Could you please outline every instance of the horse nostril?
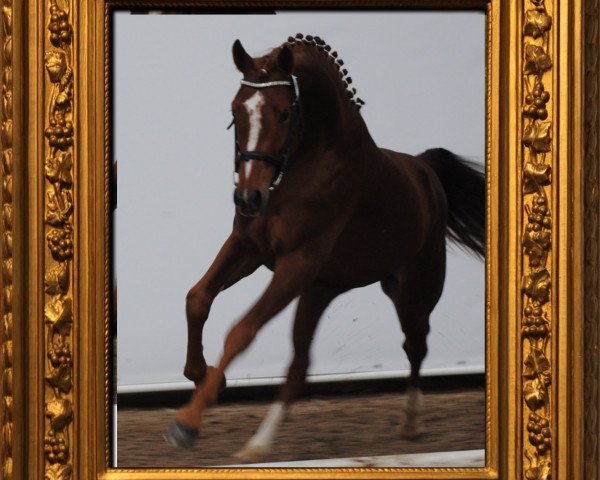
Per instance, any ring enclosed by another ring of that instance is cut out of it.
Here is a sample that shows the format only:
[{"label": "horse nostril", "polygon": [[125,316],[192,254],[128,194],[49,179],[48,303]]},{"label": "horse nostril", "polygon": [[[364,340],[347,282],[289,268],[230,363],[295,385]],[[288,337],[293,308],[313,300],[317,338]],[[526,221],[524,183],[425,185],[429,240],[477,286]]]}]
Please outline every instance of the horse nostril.
[{"label": "horse nostril", "polygon": [[236,206],[240,206],[243,204],[243,200],[236,189],[234,189],[233,195],[233,199],[234,203]]},{"label": "horse nostril", "polygon": [[235,188],[233,196],[234,203],[241,214],[247,216],[255,216],[260,213],[264,207],[263,204],[263,196],[259,190],[253,190],[243,195]]},{"label": "horse nostril", "polygon": [[247,203],[250,208],[256,211],[258,211],[260,208],[262,204],[262,196],[261,192],[257,190],[254,190],[249,193]]}]

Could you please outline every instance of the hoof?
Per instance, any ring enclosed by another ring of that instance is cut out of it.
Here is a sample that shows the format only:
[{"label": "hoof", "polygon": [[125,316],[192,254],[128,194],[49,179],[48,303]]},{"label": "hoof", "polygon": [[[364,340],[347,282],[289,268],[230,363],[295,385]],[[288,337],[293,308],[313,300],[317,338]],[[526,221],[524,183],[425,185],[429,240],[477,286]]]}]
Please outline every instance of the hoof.
[{"label": "hoof", "polygon": [[191,448],[198,436],[197,430],[183,426],[182,424],[177,421],[172,421],[163,435],[166,441],[166,442],[173,446],[180,448]]},{"label": "hoof", "polygon": [[270,445],[255,445],[251,446],[247,445],[244,447],[234,455],[235,459],[243,463],[258,463],[265,459],[271,450]]},{"label": "hoof", "polygon": [[401,428],[401,438],[408,440],[413,440],[411,441],[418,440],[422,435],[422,429],[417,425],[411,422],[406,422]]}]

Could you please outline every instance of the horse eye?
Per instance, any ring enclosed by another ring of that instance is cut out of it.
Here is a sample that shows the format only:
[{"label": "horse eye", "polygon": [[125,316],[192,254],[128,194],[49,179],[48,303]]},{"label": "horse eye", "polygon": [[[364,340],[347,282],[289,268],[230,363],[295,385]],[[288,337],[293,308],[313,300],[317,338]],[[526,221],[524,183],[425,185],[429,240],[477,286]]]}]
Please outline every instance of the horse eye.
[{"label": "horse eye", "polygon": [[289,119],[290,115],[290,114],[289,110],[284,110],[280,112],[278,118],[279,123],[283,123],[287,121]]}]

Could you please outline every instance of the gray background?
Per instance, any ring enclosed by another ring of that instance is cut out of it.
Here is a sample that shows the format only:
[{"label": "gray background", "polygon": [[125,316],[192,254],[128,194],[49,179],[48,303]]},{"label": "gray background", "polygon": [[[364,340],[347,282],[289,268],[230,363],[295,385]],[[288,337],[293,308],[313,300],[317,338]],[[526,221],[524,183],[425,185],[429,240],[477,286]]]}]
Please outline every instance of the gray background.
[{"label": "gray background", "polygon": [[[240,76],[231,59],[231,44],[238,37],[251,55],[259,56],[298,32],[323,36],[341,55],[366,106],[361,112],[377,145],[413,154],[438,145],[479,162],[484,162],[485,131],[485,14],[478,12],[286,12],[270,15],[133,15],[118,11],[114,24],[114,158],[119,163],[116,229],[116,273],[118,285],[118,391],[191,387],[182,374],[186,347],[185,296],[189,288],[202,276],[230,231],[234,212],[232,199],[233,133],[224,129],[230,121],[229,105],[239,86]],[[321,322],[313,348],[312,380],[319,380],[326,374],[392,376],[406,374],[409,365],[401,346],[403,338],[393,307],[377,284],[342,295],[328,309]],[[484,371],[484,265],[451,245],[444,294],[432,316],[428,355],[423,367],[425,374]],[[233,384],[276,382],[285,373],[291,354],[291,306],[266,326],[251,347],[232,364],[227,377]],[[221,352],[225,334],[258,297],[272,274],[263,268],[216,298],[205,332],[205,356],[214,363]]]}]

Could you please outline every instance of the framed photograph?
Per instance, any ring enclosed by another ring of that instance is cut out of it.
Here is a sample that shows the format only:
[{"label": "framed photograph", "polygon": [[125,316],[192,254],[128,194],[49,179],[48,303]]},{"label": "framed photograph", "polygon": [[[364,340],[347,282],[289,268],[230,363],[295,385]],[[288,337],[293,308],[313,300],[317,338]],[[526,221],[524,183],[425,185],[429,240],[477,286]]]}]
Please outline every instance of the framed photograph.
[{"label": "framed photograph", "polygon": [[[44,0],[27,4],[2,1],[2,177],[1,418],[0,479],[316,478],[594,479],[598,477],[598,9],[597,1],[519,0],[324,2],[171,2]],[[153,408],[131,408],[125,399],[155,398]]]},{"label": "framed photograph", "polygon": [[[186,310],[192,336],[204,279],[194,288],[232,231],[232,224],[250,219],[235,205],[232,192],[244,192],[242,180],[232,183],[235,166],[231,151],[236,140],[243,147],[241,112],[233,129],[224,127],[232,121],[231,103],[242,77],[232,58],[232,46],[239,31],[257,32],[245,38],[242,48],[260,52],[260,45],[279,45],[281,38],[295,57],[311,51],[324,67],[336,73],[336,90],[328,96],[341,95],[350,113],[363,119],[376,144],[417,155],[435,144],[459,152],[477,165],[473,172],[476,191],[464,190],[462,199],[475,205],[470,234],[480,242],[470,254],[449,245],[438,261],[447,271],[436,277],[435,266],[420,260],[419,267],[433,270],[418,288],[414,277],[415,292],[443,285],[443,293],[428,301],[424,318],[389,300],[384,293],[389,270],[401,269],[403,278],[416,276],[405,271],[406,259],[391,267],[394,255],[386,253],[383,270],[364,282],[348,264],[333,275],[362,288],[337,287],[320,319],[310,350],[309,382],[335,392],[339,382],[408,378],[411,373],[410,357],[402,350],[403,340],[423,343],[429,350],[418,372],[426,381],[443,380],[447,386],[469,374],[480,384],[454,394],[461,411],[473,410],[470,416],[441,416],[463,420],[465,429],[435,419],[439,395],[425,396],[426,412],[411,428],[429,431],[431,436],[417,440],[366,442],[353,434],[357,421],[317,418],[317,411],[306,413],[332,433],[307,431],[307,437],[268,449],[245,460],[260,464],[334,457],[370,457],[397,452],[436,455],[452,448],[461,466],[484,465],[485,439],[485,264],[482,253],[485,239],[485,12],[393,11],[259,11],[254,14],[142,15],[121,10],[114,13],[112,124],[113,159],[119,167],[114,251],[118,289],[117,391],[119,398],[158,394],[166,389],[192,389],[201,347],[191,342],[186,356]],[[287,369],[298,342],[292,334],[303,297],[292,303],[263,327],[246,351],[226,371],[228,391],[270,390],[278,383],[284,396]],[[217,365],[227,333],[269,286],[274,268],[264,256],[247,273],[213,299],[203,333],[203,354],[209,365]],[[229,450],[243,451],[243,439],[259,426],[256,418],[269,402],[232,414],[236,428],[223,424],[226,412],[209,415],[224,426],[205,437],[218,437],[223,444],[211,455],[207,444],[172,456],[170,466],[203,466],[236,461]],[[117,400],[115,466],[155,466],[156,454],[142,442],[134,419],[141,414],[149,428],[151,414],[157,418],[156,431],[166,428],[167,410],[139,409]],[[301,163],[309,184],[330,183],[353,173],[352,160],[343,160],[342,172],[330,177],[334,167],[325,163],[309,167],[301,158],[306,145],[291,147],[281,186],[268,190],[266,209],[251,225],[271,216],[277,202],[293,205],[284,200]],[[292,120],[284,135],[301,145],[327,110],[322,104],[310,113],[310,89],[301,65],[293,70],[298,82],[299,125]],[[380,419],[364,418],[361,429],[365,435],[381,435],[390,409],[403,410],[398,395],[408,388],[397,386],[386,409],[383,396],[353,397],[347,393],[338,399],[356,404],[354,415],[346,404],[347,416],[356,417],[364,401],[378,402]],[[353,236],[352,255],[364,258],[366,263],[379,262],[373,247],[383,248],[384,239],[370,242],[368,233],[377,227],[366,223]],[[345,195],[314,192],[308,200],[320,196],[318,207],[309,207],[311,222],[319,219],[328,204],[337,218],[351,200]],[[414,201],[395,192],[399,185],[369,205],[369,217],[385,216],[392,206]],[[324,410],[325,397],[318,402],[289,402],[289,410],[296,423],[304,408]],[[402,210],[381,222],[418,228],[419,220],[402,220]],[[290,85],[274,85],[264,93],[293,93]],[[383,188],[384,180],[375,178],[356,188]],[[460,61],[461,65],[440,86],[439,71],[450,71]],[[290,435],[294,424],[285,421],[276,437]],[[379,54],[367,62],[365,39]],[[464,432],[462,439],[438,433],[447,429]],[[394,304],[411,319],[399,324]],[[157,29],[173,32],[168,41],[153,34]],[[243,237],[249,228],[235,225],[233,235]],[[391,249],[400,253],[407,248],[396,238]],[[379,63],[383,59],[395,59],[397,69]],[[455,115],[469,120],[452,129]],[[146,182],[136,181],[139,170],[146,169]],[[402,413],[398,411],[395,432],[401,431]],[[284,214],[298,223],[299,211]],[[238,251],[235,262],[242,262],[248,254]],[[293,33],[313,30],[322,36]],[[324,445],[336,446],[330,454],[323,451]],[[144,436],[155,446],[150,429]],[[352,66],[364,58],[362,70]],[[387,108],[378,115],[373,105]],[[307,451],[311,438],[320,439]],[[170,158],[180,158],[173,169]],[[250,419],[246,428],[239,417]],[[366,162],[377,164],[376,155]],[[148,277],[166,281],[147,282]]]}]

